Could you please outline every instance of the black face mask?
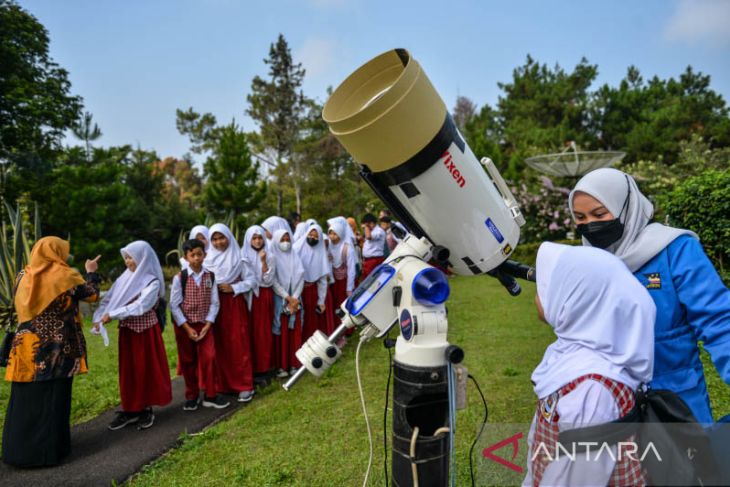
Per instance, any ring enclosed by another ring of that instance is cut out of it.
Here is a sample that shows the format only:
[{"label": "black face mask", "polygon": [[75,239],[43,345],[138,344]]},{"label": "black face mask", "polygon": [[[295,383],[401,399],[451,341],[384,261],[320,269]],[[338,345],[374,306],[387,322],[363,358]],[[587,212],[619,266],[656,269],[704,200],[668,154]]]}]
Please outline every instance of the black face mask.
[{"label": "black face mask", "polygon": [[605,249],[616,242],[620,240],[624,232],[624,224],[619,220],[628,206],[631,193],[631,186],[627,176],[626,178],[628,189],[625,201],[618,218],[606,221],[598,221],[577,225],[576,230],[579,235],[586,238],[591,245],[598,248]]},{"label": "black face mask", "polygon": [[624,224],[620,222],[619,218],[607,221],[598,221],[577,225],[577,234],[586,238],[591,245],[598,248],[605,249],[622,238],[624,230]]},{"label": "black face mask", "polygon": [[317,245],[319,241],[319,239],[315,238],[307,237],[306,241],[308,245],[309,245],[313,247]]}]

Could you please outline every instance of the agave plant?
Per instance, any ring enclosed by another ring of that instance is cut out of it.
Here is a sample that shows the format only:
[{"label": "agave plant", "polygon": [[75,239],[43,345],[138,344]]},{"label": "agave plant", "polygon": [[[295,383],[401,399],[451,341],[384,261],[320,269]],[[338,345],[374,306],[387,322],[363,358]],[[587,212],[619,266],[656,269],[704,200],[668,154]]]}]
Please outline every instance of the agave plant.
[{"label": "agave plant", "polygon": [[181,230],[178,238],[177,245],[175,249],[171,250],[165,254],[165,259],[166,263],[170,264],[170,257],[176,257],[172,265],[178,265],[179,261],[183,256],[183,252],[182,247],[187,238],[187,233],[185,230]]},{"label": "agave plant", "polygon": [[20,207],[14,208],[4,200],[3,202],[9,218],[9,225],[3,220],[0,230],[0,328],[9,331],[14,330],[17,324],[17,319],[14,306],[14,289],[16,276],[25,266],[29,260],[32,242],[41,237],[39,212],[37,202],[34,206],[34,236],[31,241],[24,230],[23,217]]}]

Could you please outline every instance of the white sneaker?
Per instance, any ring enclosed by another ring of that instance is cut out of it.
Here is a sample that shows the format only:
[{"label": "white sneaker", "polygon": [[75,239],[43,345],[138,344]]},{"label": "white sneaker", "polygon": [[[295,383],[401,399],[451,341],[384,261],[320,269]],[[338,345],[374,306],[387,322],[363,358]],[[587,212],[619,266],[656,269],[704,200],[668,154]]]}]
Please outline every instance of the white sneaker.
[{"label": "white sneaker", "polygon": [[254,391],[243,391],[239,393],[238,398],[238,402],[242,402],[246,403],[251,401],[252,400],[254,395]]},{"label": "white sneaker", "polygon": [[298,369],[299,368],[293,367],[291,369],[290,367],[289,373],[291,376],[295,375]]},{"label": "white sneaker", "polygon": [[276,374],[276,377],[279,378],[283,378],[288,377],[289,374],[283,369],[279,369]]}]

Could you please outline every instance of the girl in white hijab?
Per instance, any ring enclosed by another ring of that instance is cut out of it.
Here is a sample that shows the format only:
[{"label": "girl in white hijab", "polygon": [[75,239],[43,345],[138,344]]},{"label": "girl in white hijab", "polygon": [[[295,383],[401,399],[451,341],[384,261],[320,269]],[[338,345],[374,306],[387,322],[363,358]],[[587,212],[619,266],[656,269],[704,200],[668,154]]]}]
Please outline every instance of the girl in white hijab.
[{"label": "girl in white hijab", "polygon": [[698,346],[700,340],[709,353],[721,377],[730,385],[730,293],[705,253],[696,235],[689,230],[674,228],[651,222],[654,210],[653,205],[641,192],[631,176],[616,169],[606,168],[590,172],[579,181],[569,196],[570,208],[585,245],[604,248],[624,261],[639,283],[648,290],[656,305],[654,378],[651,385],[654,389],[668,389],[677,393],[687,404],[700,423],[712,424],[713,418]]},{"label": "girl in white hijab", "polygon": [[293,238],[295,243],[305,237],[309,228],[313,225],[317,224],[316,220],[311,218],[299,223],[296,228]]},{"label": "girl in white hijab", "polygon": [[127,269],[116,280],[102,300],[93,317],[96,329],[112,320],[119,320],[119,379],[122,410],[108,427],[113,430],[119,429],[136,422],[140,428],[149,428],[154,422],[153,405],[163,406],[172,401],[170,374],[164,343],[156,312],[159,302],[165,295],[165,285],[162,271],[157,255],[146,241],[135,241],[120,250]]},{"label": "girl in white hijab", "polygon": [[291,231],[289,224],[286,219],[279,216],[271,216],[264,220],[261,226],[265,230],[267,239],[270,240],[273,238],[273,233],[277,230],[281,229],[282,230]]},{"label": "girl in white hijab", "polygon": [[333,292],[334,306],[338,306],[353,292],[356,273],[356,254],[353,243],[354,237],[348,223],[344,217],[336,217],[328,220],[329,229],[328,232],[330,242],[328,251],[329,251],[334,279],[332,287]]},{"label": "girl in white hijab", "polygon": [[245,293],[253,289],[256,283],[253,269],[243,261],[241,250],[232,233],[225,224],[217,223],[210,228],[211,248],[204,261],[204,267],[214,273],[219,292],[220,309],[216,319],[214,336],[216,352],[216,360],[221,392],[237,393],[239,402],[248,402],[253,398],[254,390],[249,326],[251,326]]},{"label": "girl in white hijab", "polygon": [[[205,252],[207,253],[210,247],[210,243],[209,230],[207,226],[203,225],[197,225],[190,230],[188,239],[195,239],[199,240],[203,242],[205,246]],[[181,268],[183,270],[189,270],[189,265],[183,254],[179,259]]]},{"label": "girl in white hijab", "polygon": [[291,236],[288,230],[279,229],[274,232],[270,248],[276,264],[276,274],[273,287],[275,293],[274,302],[275,307],[273,331],[274,337],[274,361],[277,366],[277,377],[285,377],[290,373],[295,373],[297,368],[301,365],[294,353],[302,346],[302,316],[300,299],[304,286],[304,268],[298,255],[292,248]]},{"label": "girl in white hijab", "polygon": [[313,224],[309,228],[306,234],[294,243],[294,249],[301,260],[304,270],[304,289],[302,293],[302,299],[304,318],[304,331],[303,340],[305,341],[318,329],[324,331],[328,328],[326,308],[326,303],[328,284],[328,278],[331,268],[324,242],[324,235],[319,225]]},{"label": "girl in white hijab", "polygon": [[[610,422],[628,413],[634,405],[634,390],[651,379],[653,366],[653,326],[656,309],[648,294],[619,259],[598,249],[543,243],[538,251],[537,264],[537,314],[552,327],[558,339],[547,348],[542,360],[531,376],[539,402],[529,436],[530,454],[528,474],[522,485],[643,485],[640,463],[633,461],[625,455],[617,457],[616,446],[611,447],[615,458],[623,458],[618,466],[609,454],[590,459],[579,454],[574,462],[564,456],[555,461],[555,440],[559,432],[579,427]],[[628,476],[616,483],[620,469]]]},{"label": "girl in white hijab", "polygon": [[242,250],[243,262],[254,271],[255,284],[248,296],[253,329],[252,342],[253,364],[254,375],[262,377],[272,369],[272,352],[273,340],[272,329],[274,318],[274,294],[272,288],[275,276],[275,261],[265,236],[265,229],[257,224],[248,228],[245,234]]}]

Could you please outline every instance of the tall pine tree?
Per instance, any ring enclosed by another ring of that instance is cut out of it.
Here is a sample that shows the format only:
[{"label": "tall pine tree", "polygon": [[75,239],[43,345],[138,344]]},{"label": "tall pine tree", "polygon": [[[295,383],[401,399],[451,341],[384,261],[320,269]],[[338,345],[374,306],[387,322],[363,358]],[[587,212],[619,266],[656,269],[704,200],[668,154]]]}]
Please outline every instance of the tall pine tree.
[{"label": "tall pine tree", "polygon": [[264,59],[264,63],[269,67],[268,80],[257,76],[252,80],[251,93],[247,97],[249,107],[246,112],[261,127],[253,142],[258,152],[257,157],[271,166],[279,214],[283,214],[283,188],[289,184],[294,186],[297,212],[301,212],[302,193],[302,158],[296,154],[295,147],[302,137],[301,132],[308,109],[312,106],[312,101],[304,96],[301,87],[306,72],[300,63],[294,63],[289,45],[281,33],[276,42],[271,44],[268,58]]},{"label": "tall pine tree", "polygon": [[211,156],[207,159],[204,166],[205,174],[207,178],[203,190],[205,203],[211,214],[223,217],[232,212],[235,217],[237,225],[243,226],[248,223],[245,213],[255,210],[266,194],[266,183],[259,179],[260,163],[252,161],[251,155],[248,145],[248,138],[233,120],[231,124],[218,128]]}]

